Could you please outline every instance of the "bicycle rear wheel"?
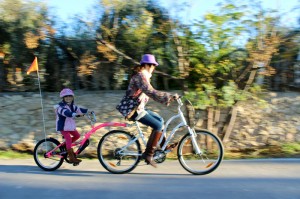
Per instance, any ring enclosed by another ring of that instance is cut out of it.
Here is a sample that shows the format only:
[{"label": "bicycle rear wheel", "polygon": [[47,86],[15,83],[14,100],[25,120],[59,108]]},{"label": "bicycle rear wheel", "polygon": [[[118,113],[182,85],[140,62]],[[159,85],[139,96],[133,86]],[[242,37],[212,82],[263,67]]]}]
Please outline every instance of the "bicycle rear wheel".
[{"label": "bicycle rear wheel", "polygon": [[119,174],[127,173],[131,171],[136,167],[140,160],[141,149],[140,144],[138,140],[133,141],[136,137],[124,131],[114,130],[107,133],[103,136],[99,142],[97,150],[98,158],[102,166],[108,171],[112,173]]},{"label": "bicycle rear wheel", "polygon": [[34,159],[37,165],[42,169],[46,171],[53,171],[59,168],[63,163],[64,159],[60,156],[63,151],[65,151],[66,150],[62,147],[57,148],[56,150],[52,151],[51,156],[52,157],[46,157],[46,153],[52,150],[57,147],[60,143],[60,142],[53,138],[48,138],[46,139],[40,140],[36,145],[34,149]]},{"label": "bicycle rear wheel", "polygon": [[178,159],[182,167],[187,171],[193,174],[198,175],[203,175],[208,174],[215,170],[220,164],[223,158],[223,146],[221,142],[218,137],[207,131],[201,130],[196,132],[196,138],[195,136],[197,146],[198,146],[202,153],[197,155],[194,144],[192,143],[191,136],[189,133],[184,136],[179,143],[178,148],[177,155],[178,153]]}]

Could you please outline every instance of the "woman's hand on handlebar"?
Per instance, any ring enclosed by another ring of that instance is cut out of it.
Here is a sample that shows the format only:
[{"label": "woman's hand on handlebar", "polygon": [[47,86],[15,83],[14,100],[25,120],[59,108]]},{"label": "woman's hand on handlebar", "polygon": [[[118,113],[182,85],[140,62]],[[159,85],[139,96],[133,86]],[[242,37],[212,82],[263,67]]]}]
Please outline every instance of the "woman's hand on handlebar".
[{"label": "woman's hand on handlebar", "polygon": [[168,104],[168,105],[172,102],[177,100],[182,96],[180,96],[176,93],[177,94],[173,94]]},{"label": "woman's hand on handlebar", "polygon": [[181,96],[176,93],[177,94],[175,94],[172,96],[173,100],[176,100],[180,98]]}]

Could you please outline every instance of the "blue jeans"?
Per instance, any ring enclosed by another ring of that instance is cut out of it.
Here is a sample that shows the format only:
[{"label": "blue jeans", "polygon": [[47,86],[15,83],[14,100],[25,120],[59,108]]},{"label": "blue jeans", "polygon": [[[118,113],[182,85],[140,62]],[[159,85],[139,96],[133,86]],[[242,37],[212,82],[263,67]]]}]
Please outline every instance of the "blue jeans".
[{"label": "blue jeans", "polygon": [[[141,123],[147,126],[149,126],[155,131],[162,131],[164,123],[164,122],[163,118],[156,113],[153,112],[149,110],[145,110],[147,111],[147,114],[138,120]],[[133,118],[137,117],[134,113]]]}]

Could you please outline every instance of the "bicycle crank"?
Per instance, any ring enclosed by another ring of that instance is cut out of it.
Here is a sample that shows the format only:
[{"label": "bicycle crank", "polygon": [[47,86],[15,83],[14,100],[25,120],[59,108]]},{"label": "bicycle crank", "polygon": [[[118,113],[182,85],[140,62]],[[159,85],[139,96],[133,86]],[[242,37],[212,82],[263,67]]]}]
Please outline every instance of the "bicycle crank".
[{"label": "bicycle crank", "polygon": [[161,163],[165,161],[166,157],[166,153],[164,151],[160,150],[156,150],[154,153],[154,154],[153,158],[156,163]]}]

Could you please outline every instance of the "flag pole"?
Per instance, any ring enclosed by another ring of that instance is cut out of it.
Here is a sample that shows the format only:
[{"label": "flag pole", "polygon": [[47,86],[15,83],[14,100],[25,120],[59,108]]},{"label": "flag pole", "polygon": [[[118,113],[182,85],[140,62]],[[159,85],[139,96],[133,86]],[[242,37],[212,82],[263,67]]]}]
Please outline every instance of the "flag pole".
[{"label": "flag pole", "polygon": [[37,70],[38,79],[39,91],[40,95],[40,99],[42,111],[43,126],[43,129],[45,137],[45,142],[46,140],[46,135],[45,122],[44,111],[43,100],[41,91],[40,78],[39,74],[39,70]]},{"label": "flag pole", "polygon": [[27,75],[29,75],[31,72],[36,71],[37,71],[38,81],[39,91],[40,95],[40,99],[42,111],[43,127],[43,129],[45,137],[45,141],[46,141],[46,137],[45,120],[44,113],[43,100],[41,90],[40,77],[39,72],[38,61],[36,56],[35,58],[31,65],[27,71]]},{"label": "flag pole", "polygon": [[27,71],[27,75],[29,75],[31,72],[36,71],[37,71],[38,81],[39,91],[40,95],[40,99],[42,111],[43,128],[44,133],[45,137],[45,143],[46,141],[46,132],[45,123],[44,110],[43,101],[41,89],[40,79],[39,70],[37,57],[35,55],[35,58],[31,65]]}]

